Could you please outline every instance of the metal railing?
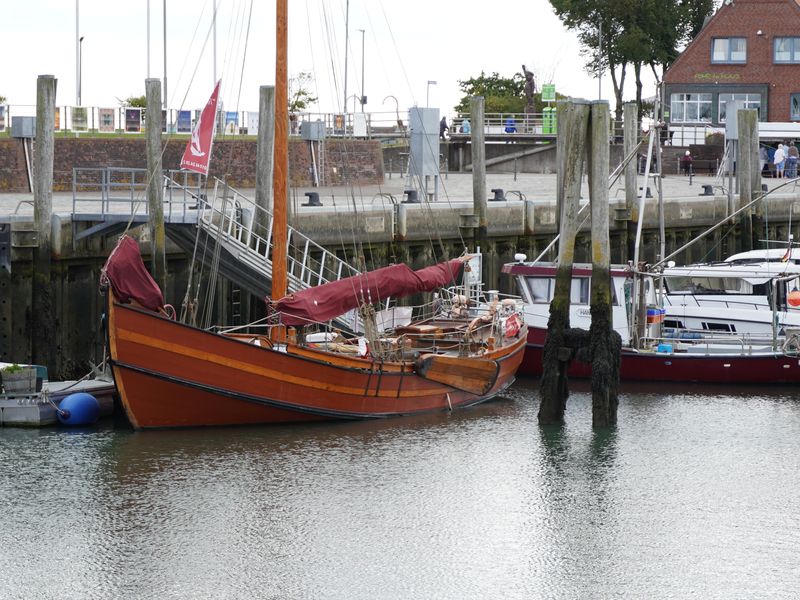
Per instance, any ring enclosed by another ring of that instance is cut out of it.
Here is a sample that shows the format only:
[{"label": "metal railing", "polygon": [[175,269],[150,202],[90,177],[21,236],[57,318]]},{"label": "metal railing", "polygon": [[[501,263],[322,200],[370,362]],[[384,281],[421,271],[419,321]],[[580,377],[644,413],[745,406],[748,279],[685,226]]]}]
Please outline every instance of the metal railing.
[{"label": "metal railing", "polygon": [[[108,168],[73,168],[73,178],[72,185],[73,201],[72,212],[79,220],[83,215],[93,220],[114,215],[118,217],[136,215],[146,216],[149,212],[147,196],[148,174],[146,169],[134,168]],[[162,174],[163,180],[164,217],[168,221],[185,221],[192,220],[191,215],[197,208],[202,195],[201,190],[201,177],[197,174],[170,170]],[[176,178],[184,183],[177,183]]]},{"label": "metal railing", "polygon": [[[272,258],[275,251],[272,236],[272,212],[259,206],[251,199],[216,178],[213,197],[208,201],[201,202],[198,222],[199,226],[212,235],[236,248],[239,258],[260,271],[267,277],[272,278]],[[287,255],[287,274],[289,291],[292,292],[359,274],[358,270],[292,227],[288,227],[287,248],[283,250]]]}]

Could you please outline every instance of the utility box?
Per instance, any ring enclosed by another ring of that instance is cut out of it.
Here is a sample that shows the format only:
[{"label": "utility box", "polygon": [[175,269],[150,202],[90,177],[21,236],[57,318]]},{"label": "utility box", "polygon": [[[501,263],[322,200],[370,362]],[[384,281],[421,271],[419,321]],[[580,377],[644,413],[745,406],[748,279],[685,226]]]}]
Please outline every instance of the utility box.
[{"label": "utility box", "polygon": [[35,138],[36,118],[32,116],[13,116],[12,118],[11,137],[16,138]]},{"label": "utility box", "polygon": [[411,107],[408,111],[408,115],[410,127],[410,149],[409,174],[415,178],[423,178],[427,176],[439,176],[439,108],[431,108]]},{"label": "utility box", "polygon": [[315,121],[303,121],[301,124],[301,137],[303,140],[314,141],[321,141],[325,139],[325,128],[324,124],[320,119]]}]

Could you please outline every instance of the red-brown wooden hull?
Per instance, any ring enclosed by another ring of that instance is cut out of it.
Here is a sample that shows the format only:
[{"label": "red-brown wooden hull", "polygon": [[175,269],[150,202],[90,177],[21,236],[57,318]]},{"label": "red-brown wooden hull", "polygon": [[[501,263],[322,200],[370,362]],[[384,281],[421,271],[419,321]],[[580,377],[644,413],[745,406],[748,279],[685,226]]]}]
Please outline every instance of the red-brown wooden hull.
[{"label": "red-brown wooden hull", "polygon": [[137,428],[154,428],[269,423],[334,419],[361,419],[380,418],[470,406],[491,398],[511,384],[523,356],[524,331],[518,340],[481,358],[497,361],[497,373],[487,392],[480,395],[420,377],[410,363],[381,363],[305,350],[301,354],[277,351],[177,323],[150,312],[111,302],[108,313],[108,330],[114,376],[122,402],[131,423]]}]

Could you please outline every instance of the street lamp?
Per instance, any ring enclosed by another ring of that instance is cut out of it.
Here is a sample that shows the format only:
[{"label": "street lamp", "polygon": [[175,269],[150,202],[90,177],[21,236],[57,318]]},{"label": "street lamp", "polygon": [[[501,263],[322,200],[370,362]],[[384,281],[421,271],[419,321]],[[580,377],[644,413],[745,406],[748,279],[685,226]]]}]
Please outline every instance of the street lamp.
[{"label": "street lamp", "polygon": [[355,114],[356,110],[356,101],[359,99],[357,95],[355,94],[351,94],[353,95],[348,96],[347,100],[349,100],[351,97],[353,100],[353,107],[354,109],[353,111]]},{"label": "street lamp", "polygon": [[429,94],[430,86],[432,85],[436,85],[438,81],[429,80],[427,81],[426,100],[426,107],[429,107]]},{"label": "street lamp", "polygon": [[366,101],[364,93],[365,83],[365,70],[364,65],[365,55],[364,51],[365,47],[364,43],[365,37],[365,29],[358,29],[362,34],[362,71],[361,75],[362,83],[362,92],[360,102],[361,102],[362,114],[364,111],[364,105]]},{"label": "street lamp", "polygon": [[77,105],[81,106],[81,91],[82,85],[81,86],[82,72],[82,43],[85,36],[81,36],[79,39],[78,66],[78,74],[77,97]]},{"label": "street lamp", "polygon": [[80,35],[79,7],[79,0],[75,0],[75,11],[76,21],[75,25],[76,43],[76,104],[80,106],[80,42],[83,38],[78,39]]}]

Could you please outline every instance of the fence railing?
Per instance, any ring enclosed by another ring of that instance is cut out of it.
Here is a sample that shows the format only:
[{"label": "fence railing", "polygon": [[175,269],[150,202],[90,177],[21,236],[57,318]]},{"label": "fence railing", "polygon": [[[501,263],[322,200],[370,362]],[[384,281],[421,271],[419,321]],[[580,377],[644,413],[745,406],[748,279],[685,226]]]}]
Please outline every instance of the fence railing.
[{"label": "fence railing", "polygon": [[[135,168],[73,168],[72,190],[73,194],[73,215],[89,215],[91,219],[113,215],[147,215],[149,211],[147,196],[148,178],[147,169]],[[202,197],[200,175],[183,171],[168,170],[161,175],[164,194],[164,217],[169,221],[179,220],[186,221],[189,213],[195,211]]]}]

